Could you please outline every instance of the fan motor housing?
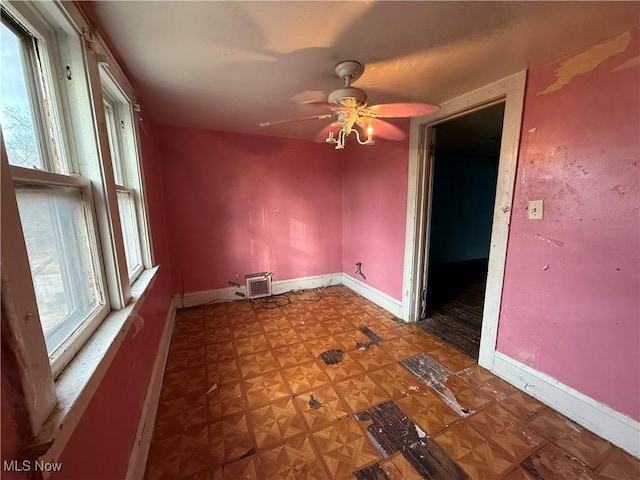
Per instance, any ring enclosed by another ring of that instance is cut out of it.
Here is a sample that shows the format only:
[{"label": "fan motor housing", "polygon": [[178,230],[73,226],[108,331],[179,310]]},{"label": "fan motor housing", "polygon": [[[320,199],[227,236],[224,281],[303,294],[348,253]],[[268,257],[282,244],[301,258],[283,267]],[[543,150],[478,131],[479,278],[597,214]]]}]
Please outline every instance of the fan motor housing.
[{"label": "fan motor housing", "polygon": [[347,87],[331,92],[328,97],[328,103],[339,105],[346,107],[364,107],[367,103],[367,95],[365,91],[354,87]]}]

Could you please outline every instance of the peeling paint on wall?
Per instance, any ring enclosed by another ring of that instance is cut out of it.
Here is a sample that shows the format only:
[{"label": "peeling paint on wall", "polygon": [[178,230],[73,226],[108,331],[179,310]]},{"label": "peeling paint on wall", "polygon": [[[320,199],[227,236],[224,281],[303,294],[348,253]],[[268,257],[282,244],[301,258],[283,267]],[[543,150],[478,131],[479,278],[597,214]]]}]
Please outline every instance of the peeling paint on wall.
[{"label": "peeling paint on wall", "polygon": [[555,247],[562,247],[564,244],[564,242],[553,238],[542,236],[538,234],[536,234],[534,238],[538,240],[540,240],[546,243],[547,245]]},{"label": "peeling paint on wall", "polygon": [[[610,71],[640,55],[640,28],[616,39],[598,61],[629,43],[624,52],[608,59],[592,70],[575,78],[550,96],[538,95],[561,77],[556,70],[575,54],[529,70],[523,113],[521,143],[512,209],[519,214],[511,216],[497,343],[498,351],[634,419],[640,421],[640,396],[628,393],[640,390],[640,321],[640,274],[640,259],[638,252],[640,225],[639,127],[640,113],[640,67],[627,68],[614,74]],[[539,198],[545,200],[545,219],[539,223],[528,221],[524,212],[529,200]],[[585,50],[593,61],[594,51]],[[536,127],[537,134],[526,133]]]},{"label": "peeling paint on wall", "polygon": [[547,94],[559,90],[566,85],[575,77],[590,72],[603,62],[613,56],[625,51],[631,40],[631,35],[628,31],[606,42],[597,45],[564,61],[554,72],[556,76],[556,80],[538,95]]},{"label": "peeling paint on wall", "polygon": [[640,55],[630,59],[611,70],[611,72],[616,72],[624,70],[632,67],[639,66],[640,66]]}]

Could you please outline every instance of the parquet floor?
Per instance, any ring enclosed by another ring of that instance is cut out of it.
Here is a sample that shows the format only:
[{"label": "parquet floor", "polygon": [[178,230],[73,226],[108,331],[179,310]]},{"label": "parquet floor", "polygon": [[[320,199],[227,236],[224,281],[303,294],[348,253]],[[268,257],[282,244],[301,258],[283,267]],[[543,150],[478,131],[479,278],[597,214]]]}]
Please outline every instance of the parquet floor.
[{"label": "parquet floor", "polygon": [[[432,439],[473,479],[618,479],[640,479],[640,462],[479,367],[475,361],[416,326],[394,322],[390,314],[342,286],[288,295],[291,302],[280,307],[273,303],[242,301],[215,304],[182,310],[177,314],[145,476],[145,480],[335,479],[374,478],[411,480],[422,478],[400,452],[386,457],[366,432],[372,421],[359,421],[354,415],[391,399],[428,438]],[[445,382],[459,404],[474,413],[462,418],[433,391],[397,362],[424,352],[454,373]],[[382,345],[371,345],[368,351],[358,350],[355,343],[370,341],[358,328],[366,326],[383,339]],[[331,366],[316,358],[321,352],[335,347],[345,351],[341,362]]]}]

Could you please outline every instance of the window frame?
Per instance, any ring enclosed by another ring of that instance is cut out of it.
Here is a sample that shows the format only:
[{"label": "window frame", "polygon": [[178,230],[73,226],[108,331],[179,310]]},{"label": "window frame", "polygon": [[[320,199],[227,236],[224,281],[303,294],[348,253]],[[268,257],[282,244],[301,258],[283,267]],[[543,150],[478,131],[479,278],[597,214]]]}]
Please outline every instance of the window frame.
[{"label": "window frame", "polygon": [[[138,211],[137,207],[138,197],[137,192],[132,188],[120,185],[116,185],[117,194],[124,193],[128,194],[131,203],[129,207],[133,211],[135,223],[135,239],[139,261],[132,269],[128,269],[129,277],[132,282],[136,280],[144,269],[144,262],[142,248],[142,241],[139,230]],[[119,211],[120,216],[123,217],[127,212]],[[125,253],[127,249],[127,245],[125,245]]]},{"label": "window frame", "polygon": [[[53,173],[72,174],[76,172],[74,161],[69,144],[71,132],[66,131],[62,126],[60,104],[64,96],[56,79],[60,77],[60,73],[56,69],[57,61],[55,53],[58,49],[55,33],[37,14],[29,14],[23,9],[11,11],[3,2],[2,11],[2,23],[25,43],[33,43],[33,52],[29,51],[29,47],[22,45],[21,59],[25,71],[29,76],[25,83],[29,100],[31,116],[37,115],[41,119],[49,119],[53,125],[34,125],[34,131],[42,164],[42,168]],[[45,112],[45,99],[49,101],[50,115]],[[55,156],[60,159],[61,165],[55,165]],[[55,154],[52,143],[58,148],[59,152]]]},{"label": "window frame", "polygon": [[[143,270],[152,266],[152,252],[150,246],[144,189],[142,180],[143,176],[139,153],[139,134],[134,114],[134,105],[127,94],[112,74],[108,62],[101,62],[99,70],[103,104],[106,110],[110,110],[114,123],[113,130],[109,124],[108,113],[104,113],[107,126],[107,132],[113,132],[109,135],[109,146],[114,148],[115,152],[110,152],[114,176],[117,198],[117,192],[127,191],[131,196],[133,202],[137,232],[137,245],[140,256],[140,263],[129,274],[129,280],[133,283]],[[122,128],[118,130],[118,123]]]},{"label": "window frame", "polygon": [[[77,4],[58,1],[48,2],[23,2],[10,0],[2,4],[2,13],[45,46],[51,94],[57,103],[52,117],[61,138],[60,147],[65,149],[66,173],[52,172],[9,165],[2,132],[0,127],[2,222],[2,344],[17,361],[16,371],[21,387],[17,391],[28,414],[31,436],[32,447],[41,452],[41,445],[48,445],[46,452],[38,457],[43,461],[57,460],[122,343],[157,275],[158,267],[154,267],[146,204],[142,160],[139,153],[139,116],[133,112],[135,97],[131,85],[100,37],[94,33],[83,12]],[[80,189],[92,216],[91,227],[96,234],[93,238],[102,261],[103,296],[108,309],[103,318],[91,318],[96,330],[66,349],[69,362],[61,361],[62,368],[50,363],[38,314],[34,288],[16,198],[16,187],[20,182],[50,184],[57,182],[62,186]],[[135,282],[128,277],[117,200],[117,188],[110,158],[103,104],[99,65],[105,57],[110,64],[109,73],[124,94],[131,107],[128,122],[137,170],[137,183],[133,185],[137,209],[143,268]]]},{"label": "window frame", "polygon": [[91,255],[93,262],[94,271],[98,276],[97,280],[102,288],[99,292],[101,299],[101,306],[93,311],[83,319],[79,328],[75,328],[71,336],[64,341],[62,345],[48,356],[54,379],[58,376],[91,336],[100,324],[112,310],[108,300],[108,295],[106,291],[106,278],[103,265],[100,261],[101,254],[97,231],[97,223],[91,182],[84,177],[67,175],[15,166],[11,165],[10,169],[15,191],[20,185],[31,186],[45,186],[74,188],[80,190],[83,198],[83,207],[87,215]]}]

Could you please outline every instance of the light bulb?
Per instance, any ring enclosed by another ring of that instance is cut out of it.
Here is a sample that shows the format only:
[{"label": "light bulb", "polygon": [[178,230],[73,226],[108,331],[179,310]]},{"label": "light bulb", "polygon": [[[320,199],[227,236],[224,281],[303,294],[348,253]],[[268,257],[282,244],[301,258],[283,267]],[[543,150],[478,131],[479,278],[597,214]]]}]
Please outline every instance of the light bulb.
[{"label": "light bulb", "polygon": [[336,143],[333,132],[330,131],[328,135],[328,138],[324,141],[327,143]]}]

